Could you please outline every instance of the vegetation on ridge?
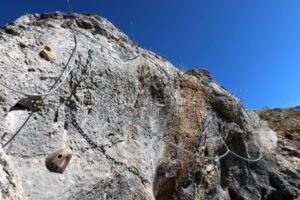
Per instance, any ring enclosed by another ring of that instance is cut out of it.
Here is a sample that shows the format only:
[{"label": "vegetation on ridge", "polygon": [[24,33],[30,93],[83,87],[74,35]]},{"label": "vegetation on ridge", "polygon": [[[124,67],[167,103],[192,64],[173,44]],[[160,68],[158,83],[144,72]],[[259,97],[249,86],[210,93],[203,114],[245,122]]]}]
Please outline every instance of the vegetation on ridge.
[{"label": "vegetation on ridge", "polygon": [[299,146],[300,144],[300,106],[299,106],[291,108],[283,109],[278,108],[272,109],[270,109],[266,108],[260,111],[259,114],[262,119],[267,121],[271,129],[272,129],[282,136],[291,141],[295,144]]}]

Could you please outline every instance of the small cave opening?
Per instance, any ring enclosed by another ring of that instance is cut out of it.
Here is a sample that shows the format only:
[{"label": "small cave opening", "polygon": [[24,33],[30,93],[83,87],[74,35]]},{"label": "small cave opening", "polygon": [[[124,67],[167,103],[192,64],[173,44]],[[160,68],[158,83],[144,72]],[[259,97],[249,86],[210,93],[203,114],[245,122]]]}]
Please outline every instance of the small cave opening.
[{"label": "small cave opening", "polygon": [[286,199],[294,199],[294,195],[288,190],[286,188],[283,180],[282,180],[278,174],[274,173],[270,173],[269,176],[269,182],[270,186],[274,188],[274,190],[268,194],[268,198],[267,199],[283,200]]},{"label": "small cave opening", "polygon": [[171,167],[165,164],[167,163],[161,163],[161,164],[157,166],[155,173],[154,179],[152,187],[153,187],[153,196],[154,194],[156,200],[170,200],[175,198],[177,191],[177,183],[178,177],[175,175],[169,176],[172,174],[167,175],[167,171],[168,172],[174,171],[170,168]]},{"label": "small cave opening", "polygon": [[177,186],[176,182],[177,178],[175,177],[170,177],[165,181],[159,189],[157,194],[155,198],[157,200],[167,200],[174,199],[174,195],[175,195],[177,190]]},{"label": "small cave opening", "polygon": [[159,103],[164,104],[164,98],[165,100],[164,92],[162,88],[158,87],[155,85],[151,85],[150,88],[151,97],[154,99],[156,99]]},{"label": "small cave opening", "polygon": [[24,98],[20,100],[13,106],[9,109],[9,112],[14,111],[20,111],[18,110],[25,111],[39,111],[41,106],[42,100],[41,102],[41,97],[32,97],[34,98],[27,97],[29,98]]},{"label": "small cave opening", "polygon": [[18,103],[16,104],[12,107],[10,108],[9,112],[13,111],[22,110],[27,110],[27,111],[31,109],[26,106],[22,105]]},{"label": "small cave opening", "polygon": [[228,190],[229,195],[230,199],[235,200],[244,200],[244,198],[242,198],[238,192],[233,189],[229,187]]}]

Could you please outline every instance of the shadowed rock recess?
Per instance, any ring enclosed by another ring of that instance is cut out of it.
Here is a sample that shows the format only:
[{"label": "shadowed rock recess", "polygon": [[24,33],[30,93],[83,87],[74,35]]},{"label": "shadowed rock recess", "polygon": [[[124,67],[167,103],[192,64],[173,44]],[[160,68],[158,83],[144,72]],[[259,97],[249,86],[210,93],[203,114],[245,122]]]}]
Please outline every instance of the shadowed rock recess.
[{"label": "shadowed rock recess", "polygon": [[[105,19],[94,15],[80,14],[49,13],[26,15],[0,29],[0,107],[0,132],[2,147],[0,151],[0,199],[41,200],[45,199],[66,200],[76,199],[81,200],[103,199],[158,200],[176,199],[183,200],[232,199],[236,200],[251,199],[279,200],[297,199],[300,195],[300,181],[299,169],[278,152],[276,134],[259,117],[255,112],[244,108],[239,100],[213,81],[206,69],[195,69],[184,73],[180,71],[164,58],[137,45]],[[63,174],[49,172],[45,165],[45,158],[52,152],[62,148],[71,148],[74,154]]]}]

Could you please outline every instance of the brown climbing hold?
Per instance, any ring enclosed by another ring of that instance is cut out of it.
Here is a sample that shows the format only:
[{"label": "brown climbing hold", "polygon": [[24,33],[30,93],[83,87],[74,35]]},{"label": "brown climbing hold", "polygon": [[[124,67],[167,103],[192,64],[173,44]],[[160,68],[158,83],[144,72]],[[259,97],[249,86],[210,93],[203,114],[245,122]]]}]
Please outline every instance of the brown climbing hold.
[{"label": "brown climbing hold", "polygon": [[50,172],[59,173],[63,173],[66,168],[68,164],[71,159],[73,153],[71,149],[69,148],[61,148],[63,149],[59,149],[53,152],[46,157],[45,164],[47,168]]},{"label": "brown climbing hold", "polygon": [[51,48],[49,46],[45,46],[43,50],[41,51],[40,51],[39,55],[43,58],[48,61],[50,61],[52,58],[53,57]]}]

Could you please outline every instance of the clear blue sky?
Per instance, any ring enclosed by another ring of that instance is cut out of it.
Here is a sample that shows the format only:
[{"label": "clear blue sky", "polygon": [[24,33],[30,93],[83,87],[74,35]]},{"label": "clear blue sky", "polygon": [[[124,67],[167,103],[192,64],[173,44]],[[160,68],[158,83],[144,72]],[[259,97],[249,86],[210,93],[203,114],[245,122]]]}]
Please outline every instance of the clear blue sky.
[{"label": "clear blue sky", "polygon": [[[120,29],[132,38],[143,47],[163,55],[179,68],[185,70],[195,67],[204,67],[209,69],[214,79],[241,99],[245,107],[257,109],[266,106],[271,107],[288,107],[300,104],[300,1],[296,0],[247,0],[151,0],[69,0],[75,12],[95,13],[107,18]],[[1,2],[0,13],[0,24],[4,24],[26,13],[37,13],[57,11],[68,12],[67,0],[10,0]]]}]

